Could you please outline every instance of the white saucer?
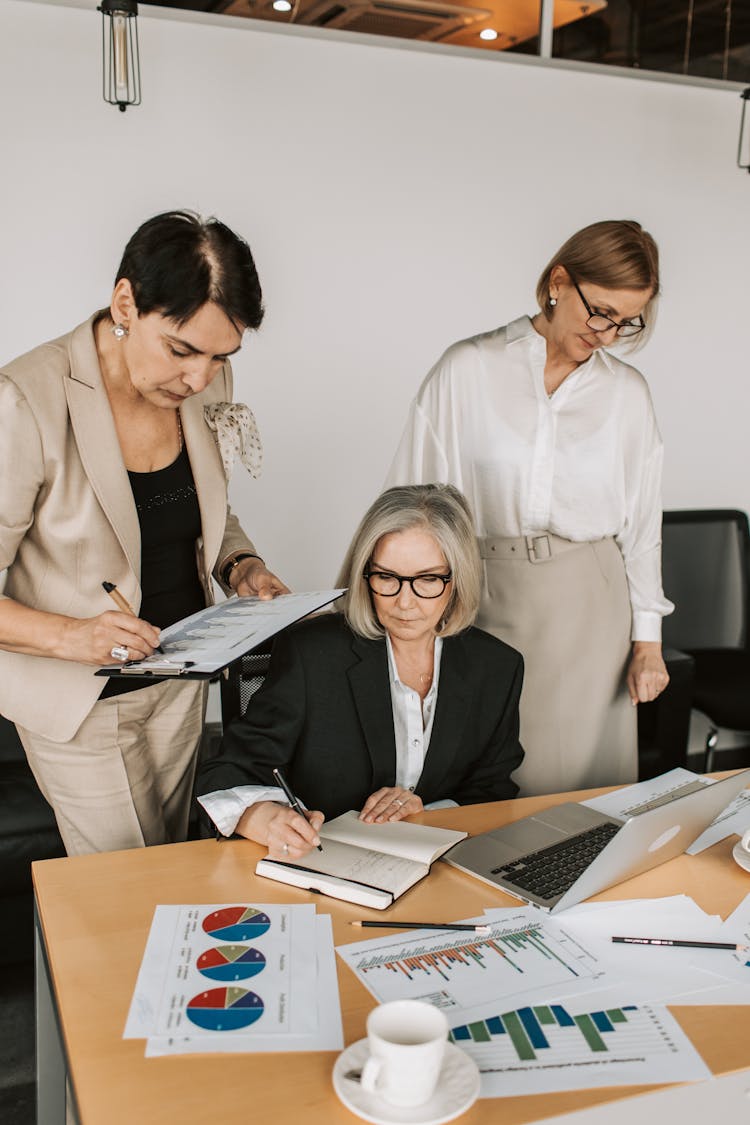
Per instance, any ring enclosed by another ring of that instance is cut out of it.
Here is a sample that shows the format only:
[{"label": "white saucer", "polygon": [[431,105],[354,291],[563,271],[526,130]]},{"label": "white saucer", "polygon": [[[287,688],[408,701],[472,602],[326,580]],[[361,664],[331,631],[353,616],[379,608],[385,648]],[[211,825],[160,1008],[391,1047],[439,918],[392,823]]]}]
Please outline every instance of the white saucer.
[{"label": "white saucer", "polygon": [[408,1108],[392,1106],[377,1095],[363,1090],[358,1080],[345,1078],[346,1071],[362,1069],[368,1054],[367,1039],[362,1039],[345,1049],[336,1061],[333,1072],[333,1085],[338,1096],[345,1106],[359,1116],[378,1125],[437,1125],[451,1120],[469,1108],[478,1096],[480,1088],[480,1075],[475,1062],[455,1045],[448,1043],[437,1088],[429,1101],[418,1107]]},{"label": "white saucer", "polygon": [[746,849],[742,847],[742,841],[738,840],[733,849],[733,857],[737,864],[745,870],[750,872],[750,854]]}]

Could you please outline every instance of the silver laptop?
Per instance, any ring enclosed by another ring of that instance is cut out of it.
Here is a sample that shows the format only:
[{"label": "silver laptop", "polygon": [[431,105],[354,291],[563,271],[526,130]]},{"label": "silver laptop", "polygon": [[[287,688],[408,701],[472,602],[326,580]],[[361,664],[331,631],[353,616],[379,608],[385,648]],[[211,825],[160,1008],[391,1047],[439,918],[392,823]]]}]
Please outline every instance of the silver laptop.
[{"label": "silver laptop", "polygon": [[699,781],[687,784],[625,819],[606,815],[579,803],[565,803],[458,843],[443,856],[444,861],[514,896],[554,914],[608,888],[682,854],[739,792],[750,783],[750,769],[711,784]]}]

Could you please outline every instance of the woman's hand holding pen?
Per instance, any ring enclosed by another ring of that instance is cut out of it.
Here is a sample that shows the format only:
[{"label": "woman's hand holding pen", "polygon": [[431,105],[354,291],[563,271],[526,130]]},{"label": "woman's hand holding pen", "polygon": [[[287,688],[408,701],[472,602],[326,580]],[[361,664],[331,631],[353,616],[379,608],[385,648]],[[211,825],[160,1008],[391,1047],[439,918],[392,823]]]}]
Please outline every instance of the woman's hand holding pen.
[{"label": "woman's hand holding pen", "polygon": [[60,618],[62,625],[52,655],[65,659],[98,666],[112,664],[117,659],[112,656],[112,649],[127,650],[127,655],[123,655],[122,660],[139,660],[151,655],[159,645],[160,637],[159,630],[147,622],[130,614],[112,609],[89,619]]},{"label": "woman's hand holding pen", "polygon": [[296,812],[288,806],[269,801],[262,801],[245,810],[235,830],[237,834],[265,845],[274,859],[299,859],[320,844],[318,833],[324,822],[324,815],[318,811],[309,811],[306,817]]}]

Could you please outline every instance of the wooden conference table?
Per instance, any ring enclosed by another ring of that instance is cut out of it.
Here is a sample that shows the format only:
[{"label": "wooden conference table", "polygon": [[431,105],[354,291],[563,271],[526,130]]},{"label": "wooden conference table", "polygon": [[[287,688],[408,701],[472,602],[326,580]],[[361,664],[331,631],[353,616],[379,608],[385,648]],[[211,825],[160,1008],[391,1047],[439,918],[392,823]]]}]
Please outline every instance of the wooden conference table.
[{"label": "wooden conference table", "polygon": [[[76,1097],[80,1125],[204,1125],[208,1122],[274,1121],[280,1125],[351,1125],[356,1119],[337,1099],[330,1079],[336,1052],[182,1056],[145,1059],[143,1040],[123,1040],[122,1032],[156,904],[310,902],[308,893],[254,876],[254,865],[264,850],[247,841],[206,841],[40,862],[33,865],[37,912],[38,1123],[64,1122],[65,1066]],[[335,944],[359,940],[347,923],[361,917],[448,921],[480,914],[485,907],[517,906],[518,901],[438,861],[429,876],[384,913],[316,896],[317,911],[332,914]],[[733,837],[694,857],[683,856],[597,896],[602,899],[654,897],[682,891],[706,910],[727,916],[750,890],[750,880],[731,858]],[[715,1075],[750,1067],[750,1007],[677,1007],[673,1011]],[[459,1120],[462,1125],[523,1123],[633,1095],[654,1087],[622,1087],[501,1099],[480,1099]],[[441,826],[469,829],[473,835],[562,800],[558,795],[436,811],[413,819]],[[345,1045],[364,1037],[366,1016],[375,1003],[369,993],[337,958]]]}]

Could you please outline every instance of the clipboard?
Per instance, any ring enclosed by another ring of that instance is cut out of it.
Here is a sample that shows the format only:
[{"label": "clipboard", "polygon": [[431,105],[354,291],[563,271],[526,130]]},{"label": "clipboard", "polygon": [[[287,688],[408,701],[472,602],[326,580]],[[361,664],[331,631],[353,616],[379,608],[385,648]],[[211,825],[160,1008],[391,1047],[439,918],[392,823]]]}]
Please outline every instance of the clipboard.
[{"label": "clipboard", "polygon": [[163,652],[142,660],[103,666],[95,672],[96,676],[124,678],[178,678],[188,680],[215,680],[224,669],[289,626],[333,602],[344,593],[343,589],[301,593],[285,594],[269,601],[253,597],[233,597],[204,609],[162,630],[161,645]]}]

